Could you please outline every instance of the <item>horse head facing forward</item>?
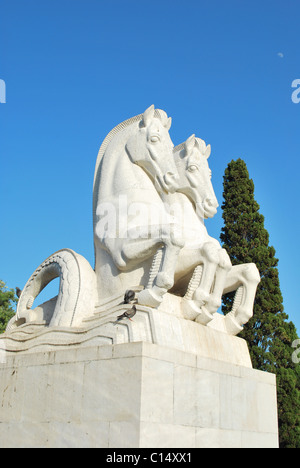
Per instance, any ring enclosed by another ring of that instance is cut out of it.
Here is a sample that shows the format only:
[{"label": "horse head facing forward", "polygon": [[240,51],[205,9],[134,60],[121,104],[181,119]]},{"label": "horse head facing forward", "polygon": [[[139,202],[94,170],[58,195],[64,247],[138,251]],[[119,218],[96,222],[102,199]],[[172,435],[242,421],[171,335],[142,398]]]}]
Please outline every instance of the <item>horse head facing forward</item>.
[{"label": "horse head facing forward", "polygon": [[209,144],[207,147],[204,141],[192,135],[187,141],[174,149],[174,156],[179,176],[179,186],[177,191],[186,195],[194,205],[197,212],[201,218],[212,218],[216,213],[219,205],[212,185],[211,178],[212,174],[207,161],[211,153],[211,148]]},{"label": "horse head facing forward", "polygon": [[133,163],[143,168],[155,185],[157,192],[174,193],[177,188],[178,177],[173,158],[173,144],[170,137],[169,132],[172,120],[168,118],[166,113],[161,110],[157,110],[157,115],[153,105],[146,110],[140,123],[138,131],[133,134],[126,143],[126,150]]}]

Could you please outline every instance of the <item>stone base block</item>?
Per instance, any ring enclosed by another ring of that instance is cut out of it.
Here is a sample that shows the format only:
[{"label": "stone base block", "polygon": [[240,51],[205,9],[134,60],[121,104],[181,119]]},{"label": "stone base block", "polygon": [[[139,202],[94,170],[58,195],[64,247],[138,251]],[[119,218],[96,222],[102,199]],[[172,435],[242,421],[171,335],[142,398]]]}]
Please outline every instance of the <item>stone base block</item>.
[{"label": "stone base block", "polygon": [[137,312],[132,321],[128,320],[117,321],[117,317],[133,306],[120,304],[124,297],[117,294],[104,304],[95,308],[94,314],[83,321],[80,327],[50,327],[44,322],[39,321],[26,323],[0,336],[0,352],[17,354],[46,352],[73,348],[123,344],[137,342],[146,342],[186,352],[210,359],[223,361],[228,363],[245,367],[252,367],[251,359],[246,341],[237,336],[233,336],[227,333],[223,315],[216,313],[211,323],[207,326],[183,318],[182,313],[181,298],[168,294],[158,309],[137,305]]},{"label": "stone base block", "polygon": [[144,342],[134,342],[123,344],[83,347],[43,352],[8,354],[0,367],[0,447],[40,447],[61,448],[65,447],[142,448],[199,448],[212,447],[219,448],[278,447],[277,413],[276,406],[276,385],[275,376],[242,366]]}]

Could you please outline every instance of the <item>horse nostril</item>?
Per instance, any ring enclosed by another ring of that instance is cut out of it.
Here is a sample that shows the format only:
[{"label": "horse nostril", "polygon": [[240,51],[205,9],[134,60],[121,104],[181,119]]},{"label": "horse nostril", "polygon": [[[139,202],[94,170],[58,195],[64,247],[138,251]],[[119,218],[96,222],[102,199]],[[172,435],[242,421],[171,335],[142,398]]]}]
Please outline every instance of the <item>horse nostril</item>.
[{"label": "horse nostril", "polygon": [[175,173],[168,171],[164,176],[164,181],[169,191],[173,193],[177,190],[179,180],[179,176],[177,174],[173,174]]},{"label": "horse nostril", "polygon": [[167,189],[170,193],[174,193],[177,189],[178,187],[179,177],[178,175],[174,173],[169,171],[164,175],[163,179]]},{"label": "horse nostril", "polygon": [[207,202],[208,206],[216,208],[220,207],[219,206],[219,202],[218,204],[217,200],[211,199],[207,199]]},{"label": "horse nostril", "polygon": [[164,177],[165,183],[168,185],[172,185],[180,180],[178,175],[170,171],[166,173]]}]

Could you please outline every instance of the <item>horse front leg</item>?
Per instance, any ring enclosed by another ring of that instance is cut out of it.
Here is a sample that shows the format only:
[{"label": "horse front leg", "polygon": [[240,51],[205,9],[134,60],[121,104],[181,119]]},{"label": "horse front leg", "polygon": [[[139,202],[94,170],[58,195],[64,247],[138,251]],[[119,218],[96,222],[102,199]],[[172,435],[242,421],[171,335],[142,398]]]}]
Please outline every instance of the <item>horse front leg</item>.
[{"label": "horse front leg", "polygon": [[[205,325],[210,322],[213,318],[211,311],[215,311],[212,307],[215,301],[210,301],[211,292],[216,279],[217,270],[220,263],[220,258],[219,253],[220,249],[216,248],[215,244],[211,242],[206,242],[200,249],[201,261],[199,261],[199,265],[195,270],[188,289],[183,301],[183,309],[184,317],[191,320],[195,320],[199,323]],[[210,311],[207,306],[207,305],[210,305]]]},{"label": "horse front leg", "polygon": [[249,264],[245,264],[233,266],[226,279],[224,291],[224,294],[235,291],[236,293],[232,309],[225,317],[226,328],[229,334],[235,335],[242,331],[243,327],[253,316],[253,308],[257,287],[261,280],[259,272],[255,264],[250,262]]},{"label": "horse front leg", "polygon": [[218,250],[219,261],[216,272],[213,287],[210,295],[208,300],[205,305],[206,310],[212,315],[215,314],[222,304],[222,297],[225,285],[227,278],[232,266],[229,256],[225,249]]},{"label": "horse front leg", "polygon": [[171,235],[169,239],[164,239],[164,247],[158,250],[156,255],[155,255],[150,275],[149,283],[145,289],[138,294],[138,303],[141,304],[156,307],[160,305],[164,296],[173,286],[176,266],[179,254],[184,245],[184,241],[172,235]]},{"label": "horse front leg", "polygon": [[182,238],[177,235],[179,227],[174,224],[166,225],[146,226],[143,228],[139,227],[138,233],[134,230],[128,230],[128,238],[114,240],[114,244],[109,246],[109,250],[112,254],[115,263],[119,269],[124,271],[134,267],[138,264],[156,254],[157,251],[162,252],[160,260],[156,261],[157,270],[155,273],[152,284],[138,294],[138,303],[156,308],[162,302],[164,294],[173,287],[176,266],[179,254],[184,245]]}]

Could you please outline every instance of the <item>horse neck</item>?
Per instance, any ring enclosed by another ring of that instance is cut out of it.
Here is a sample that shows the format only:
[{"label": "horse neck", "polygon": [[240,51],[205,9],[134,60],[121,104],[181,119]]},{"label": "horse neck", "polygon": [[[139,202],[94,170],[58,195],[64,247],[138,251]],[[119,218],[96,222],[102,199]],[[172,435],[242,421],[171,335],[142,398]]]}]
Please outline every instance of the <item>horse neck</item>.
[{"label": "horse neck", "polygon": [[185,230],[185,234],[188,238],[189,229],[191,229],[195,232],[198,232],[200,236],[204,236],[208,235],[207,230],[204,223],[204,218],[200,217],[196,212],[194,205],[187,196],[181,193],[177,192],[173,194],[164,195],[163,200],[167,211],[168,211],[175,216],[177,222],[183,226]]}]

